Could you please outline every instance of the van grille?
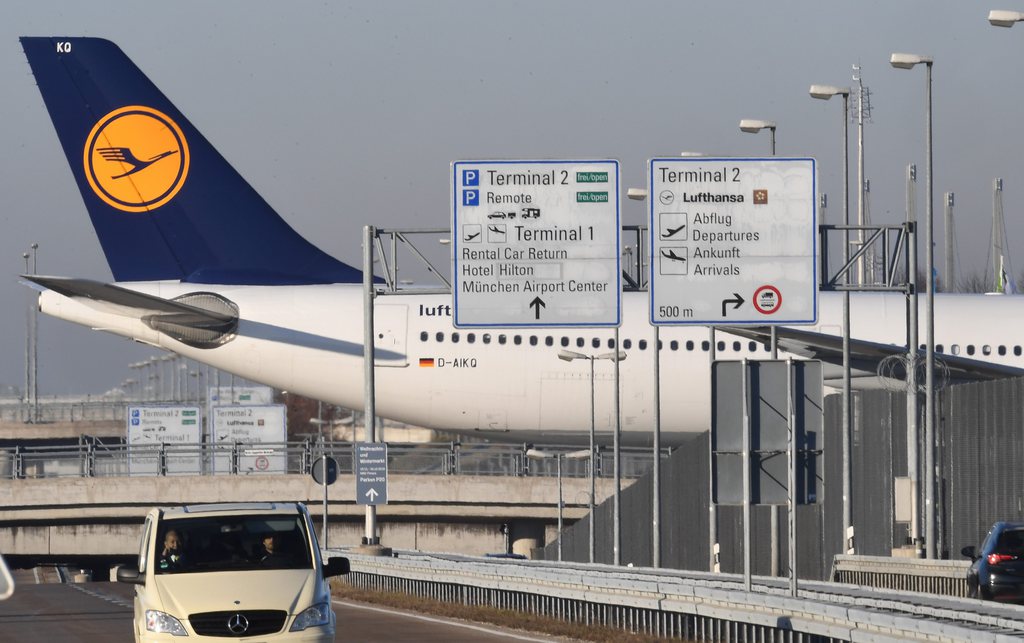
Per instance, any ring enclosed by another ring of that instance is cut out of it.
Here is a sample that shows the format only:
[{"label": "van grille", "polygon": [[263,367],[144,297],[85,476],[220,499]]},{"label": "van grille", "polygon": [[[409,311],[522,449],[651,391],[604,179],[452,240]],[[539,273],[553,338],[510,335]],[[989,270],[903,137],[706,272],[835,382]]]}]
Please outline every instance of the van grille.
[{"label": "van grille", "polygon": [[[203,636],[226,637],[237,638],[269,634],[277,632],[283,628],[288,612],[281,610],[239,610],[237,611],[222,611],[199,613],[189,615],[189,621],[196,634]],[[246,624],[245,629],[241,627],[242,623]]]}]

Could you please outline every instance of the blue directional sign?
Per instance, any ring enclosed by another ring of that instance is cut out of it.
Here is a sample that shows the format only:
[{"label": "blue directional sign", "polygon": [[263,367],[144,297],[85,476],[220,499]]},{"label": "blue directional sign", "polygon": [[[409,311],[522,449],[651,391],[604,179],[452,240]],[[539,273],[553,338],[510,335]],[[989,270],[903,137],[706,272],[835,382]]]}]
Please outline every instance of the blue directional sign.
[{"label": "blue directional sign", "polygon": [[362,505],[383,505],[388,503],[388,486],[387,445],[383,443],[356,443],[355,450],[356,503]]},{"label": "blue directional sign", "polygon": [[452,227],[453,323],[458,328],[616,326],[621,322],[621,285],[619,183],[619,166],[616,160],[496,160],[456,161],[452,167]]}]

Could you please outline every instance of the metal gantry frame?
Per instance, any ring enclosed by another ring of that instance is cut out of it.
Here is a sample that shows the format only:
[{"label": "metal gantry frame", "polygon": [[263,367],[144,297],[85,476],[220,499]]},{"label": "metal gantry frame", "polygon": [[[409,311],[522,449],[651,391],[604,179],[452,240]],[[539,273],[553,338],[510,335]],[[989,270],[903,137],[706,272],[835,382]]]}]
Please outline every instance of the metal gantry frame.
[{"label": "metal gantry frame", "polygon": [[[821,273],[820,289],[824,291],[855,292],[901,292],[907,297],[907,312],[906,319],[908,343],[906,349],[908,431],[916,428],[919,405],[915,375],[917,348],[909,338],[916,337],[917,307],[917,284],[916,222],[912,219],[900,224],[876,225],[852,225],[824,224],[819,226],[821,257],[820,269]],[[843,446],[844,529],[844,547],[848,553],[856,552],[852,524],[851,471],[852,461],[851,446],[853,441],[845,438]],[[882,262],[878,280],[872,283],[858,283],[856,268],[862,256],[873,256],[877,250]],[[917,479],[919,439],[908,437],[907,456],[908,476],[913,480]],[[844,248],[844,262],[833,271],[829,261],[829,239],[838,235]],[[919,522],[915,488],[911,537],[917,540],[916,526]],[[848,252],[851,242],[851,232],[865,241],[857,243],[856,250],[852,255]],[[851,417],[851,400],[846,396],[843,406],[844,419]],[[850,341],[850,323],[844,323],[843,333],[845,345]],[[848,362],[844,366],[844,380],[850,381],[850,366]]]},{"label": "metal gantry frame", "polygon": [[[916,222],[910,220],[900,224],[865,225],[823,224],[818,226],[820,245],[820,290],[825,291],[848,292],[900,292],[908,298],[907,337],[911,336],[910,302],[916,294]],[[378,258],[369,260],[363,265],[372,266],[378,262],[382,279],[374,283],[367,304],[372,305],[372,298],[381,295],[424,294],[451,294],[452,283],[445,269],[441,269],[417,247],[417,242],[424,237],[429,237],[444,245],[450,244],[449,230],[445,228],[405,229],[381,229],[368,227],[368,238]],[[623,251],[628,257],[623,263],[623,291],[643,291],[647,289],[648,231],[645,225],[623,225]],[[401,257],[404,250],[413,260],[412,265],[417,265],[441,283],[432,285],[414,286],[400,278]],[[877,256],[882,260],[877,280],[870,283],[859,283],[856,269],[865,256]],[[855,247],[854,253],[844,252],[844,261],[833,270],[830,264],[829,243],[837,234],[845,249]],[[917,467],[917,439],[908,446],[908,473],[916,478],[909,470]],[[848,447],[843,447],[844,479],[849,477],[851,455]],[[660,489],[655,489],[653,516],[657,519],[660,507]],[[916,347],[907,345],[908,369],[914,369],[909,363],[917,353]],[[914,403],[908,402],[908,415],[915,414],[918,406],[914,390]],[[849,342],[850,325],[844,324],[844,341]],[[658,551],[660,543],[655,542],[653,550]],[[864,238],[854,244],[853,237]],[[916,424],[909,416],[908,424]],[[844,514],[851,513],[846,506]]]}]

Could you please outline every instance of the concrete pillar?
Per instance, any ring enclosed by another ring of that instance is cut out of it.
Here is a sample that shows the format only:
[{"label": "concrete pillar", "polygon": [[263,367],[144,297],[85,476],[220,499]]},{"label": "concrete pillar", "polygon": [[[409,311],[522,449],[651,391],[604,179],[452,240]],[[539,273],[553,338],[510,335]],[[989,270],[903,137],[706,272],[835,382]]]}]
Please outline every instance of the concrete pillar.
[{"label": "concrete pillar", "polygon": [[544,522],[537,520],[515,520],[510,523],[510,531],[511,553],[518,554],[531,558],[533,549],[544,546]]}]

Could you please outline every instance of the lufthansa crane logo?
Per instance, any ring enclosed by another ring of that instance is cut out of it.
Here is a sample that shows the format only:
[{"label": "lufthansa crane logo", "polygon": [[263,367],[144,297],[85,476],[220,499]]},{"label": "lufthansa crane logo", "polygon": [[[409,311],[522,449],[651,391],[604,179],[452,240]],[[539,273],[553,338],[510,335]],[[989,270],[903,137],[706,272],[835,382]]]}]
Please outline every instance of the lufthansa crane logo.
[{"label": "lufthansa crane logo", "polygon": [[187,143],[181,129],[171,118],[159,111],[146,106],[127,106],[112,111],[100,119],[93,128],[86,141],[83,158],[85,174],[89,184],[98,197],[112,207],[129,212],[146,212],[161,207],[174,197],[183,185],[188,174],[190,157]]}]

